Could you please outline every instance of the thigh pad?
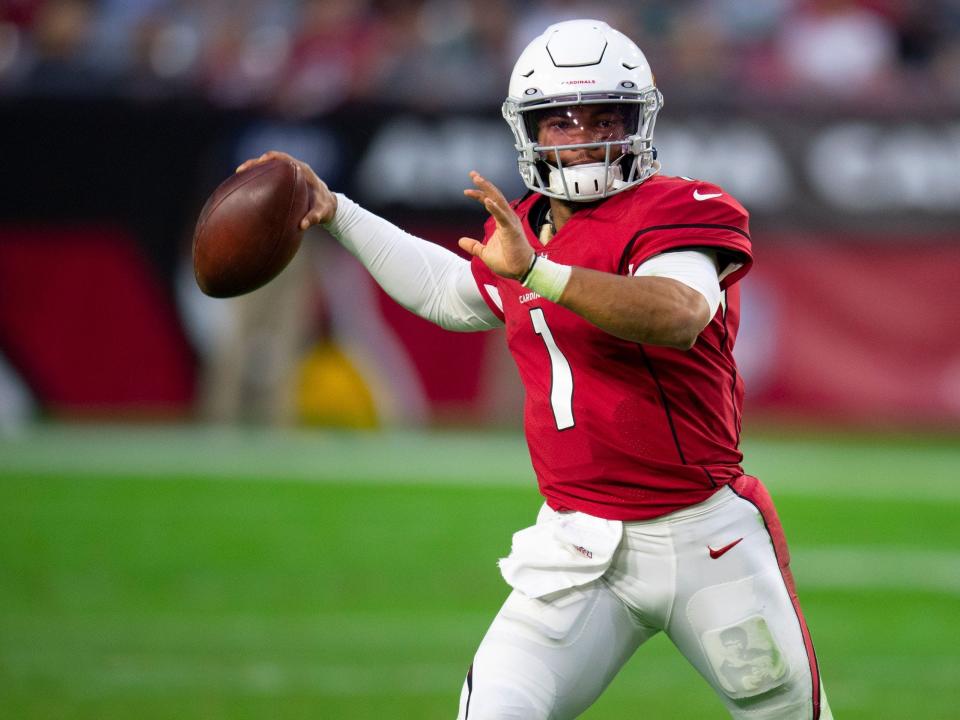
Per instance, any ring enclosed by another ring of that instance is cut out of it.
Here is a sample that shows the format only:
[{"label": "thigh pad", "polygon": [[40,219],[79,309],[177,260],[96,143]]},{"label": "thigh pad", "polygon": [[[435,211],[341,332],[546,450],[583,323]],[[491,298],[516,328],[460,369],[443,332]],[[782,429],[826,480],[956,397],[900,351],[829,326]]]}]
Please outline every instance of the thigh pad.
[{"label": "thigh pad", "polygon": [[790,676],[790,665],[783,641],[784,623],[795,622],[794,617],[776,617],[771,608],[783,607],[783,603],[771,602],[769,594],[778,592],[781,581],[778,577],[759,575],[701,589],[690,599],[687,609],[687,618],[714,675],[717,687],[733,699],[752,697],[769,691],[786,683]]}]

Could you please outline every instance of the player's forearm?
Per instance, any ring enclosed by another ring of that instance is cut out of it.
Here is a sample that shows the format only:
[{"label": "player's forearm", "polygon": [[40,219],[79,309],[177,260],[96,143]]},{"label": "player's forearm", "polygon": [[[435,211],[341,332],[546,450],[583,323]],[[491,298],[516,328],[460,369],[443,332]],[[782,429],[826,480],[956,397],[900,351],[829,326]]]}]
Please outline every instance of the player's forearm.
[{"label": "player's forearm", "polygon": [[672,347],[685,350],[692,347],[700,333],[710,320],[708,303],[700,293],[675,280],[659,277],[627,277],[575,267],[558,303],[575,312],[607,332],[623,339],[648,344]]},{"label": "player's forearm", "polygon": [[442,247],[411,235],[361,207],[344,196],[338,195],[336,215],[326,227],[367,269],[382,288],[398,303],[420,316],[445,328],[458,331],[485,330],[503,325],[485,304],[470,275],[469,262]]}]

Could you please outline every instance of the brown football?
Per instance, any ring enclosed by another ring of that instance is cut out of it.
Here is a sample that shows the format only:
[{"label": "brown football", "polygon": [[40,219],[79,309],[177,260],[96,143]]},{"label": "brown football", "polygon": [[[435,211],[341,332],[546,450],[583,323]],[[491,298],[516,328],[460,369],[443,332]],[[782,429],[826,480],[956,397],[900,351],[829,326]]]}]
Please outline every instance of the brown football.
[{"label": "brown football", "polygon": [[220,298],[232,297],[253,291],[276,277],[287,265],[299,249],[302,233],[298,225],[308,210],[309,189],[302,172],[294,162],[280,159],[271,159],[230,177],[216,188],[202,209],[195,229],[193,241],[193,257],[195,277],[200,289],[209,296]]}]

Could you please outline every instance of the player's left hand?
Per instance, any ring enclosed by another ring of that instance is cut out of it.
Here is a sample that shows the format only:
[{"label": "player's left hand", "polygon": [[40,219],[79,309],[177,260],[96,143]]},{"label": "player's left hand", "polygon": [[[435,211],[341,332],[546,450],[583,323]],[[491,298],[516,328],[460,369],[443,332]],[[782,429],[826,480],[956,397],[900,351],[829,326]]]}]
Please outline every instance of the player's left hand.
[{"label": "player's left hand", "polygon": [[464,189],[464,195],[478,201],[494,218],[497,228],[486,245],[475,239],[464,237],[459,239],[459,246],[469,254],[478,257],[495,273],[506,278],[517,279],[523,276],[530,266],[535,253],[525,236],[520,220],[502,193],[494,184],[473,171],[469,174],[476,188]]}]

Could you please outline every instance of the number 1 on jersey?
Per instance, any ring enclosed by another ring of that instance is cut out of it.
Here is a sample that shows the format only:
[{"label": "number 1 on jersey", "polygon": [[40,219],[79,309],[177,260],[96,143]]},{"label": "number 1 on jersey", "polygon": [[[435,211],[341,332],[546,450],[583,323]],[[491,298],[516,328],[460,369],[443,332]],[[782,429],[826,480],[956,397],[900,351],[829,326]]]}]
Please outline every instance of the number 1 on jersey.
[{"label": "number 1 on jersey", "polygon": [[572,371],[567,360],[557,345],[541,308],[531,308],[530,313],[535,333],[542,338],[548,351],[551,363],[551,405],[558,431],[575,426],[572,408],[573,382]]}]

